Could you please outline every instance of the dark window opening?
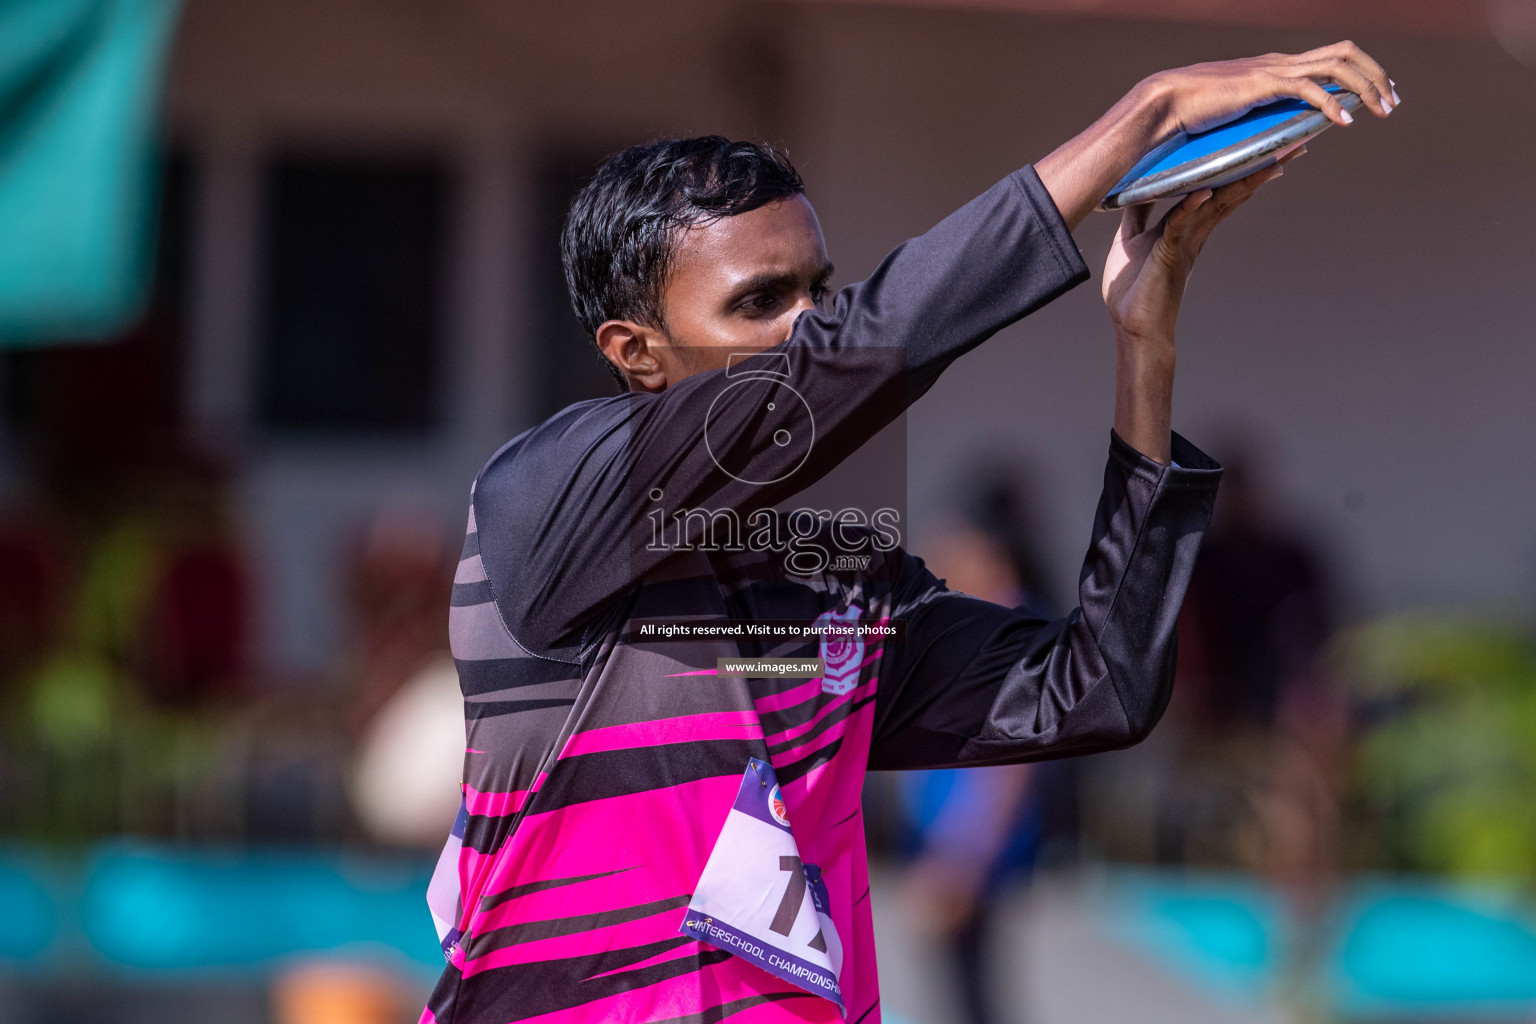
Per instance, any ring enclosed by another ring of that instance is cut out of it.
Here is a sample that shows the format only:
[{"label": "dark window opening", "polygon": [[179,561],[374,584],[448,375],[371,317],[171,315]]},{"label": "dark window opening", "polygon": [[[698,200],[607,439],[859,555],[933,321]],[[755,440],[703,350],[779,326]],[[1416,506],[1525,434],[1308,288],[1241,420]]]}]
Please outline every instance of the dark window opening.
[{"label": "dark window opening", "polygon": [[281,429],[328,430],[423,430],[437,422],[441,361],[441,259],[448,188],[444,173],[434,165],[284,158],[270,166],[266,183],[262,337],[258,408],[264,424]]}]

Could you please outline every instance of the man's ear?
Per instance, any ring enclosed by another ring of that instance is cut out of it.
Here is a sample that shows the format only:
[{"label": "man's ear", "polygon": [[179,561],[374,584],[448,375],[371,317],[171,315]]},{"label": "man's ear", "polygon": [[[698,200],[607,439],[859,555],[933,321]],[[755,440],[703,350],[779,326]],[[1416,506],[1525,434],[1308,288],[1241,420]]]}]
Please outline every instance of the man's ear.
[{"label": "man's ear", "polygon": [[633,389],[657,392],[665,389],[668,383],[666,374],[657,356],[659,333],[653,328],[628,320],[609,320],[599,326],[595,335],[597,346],[604,356],[623,373]]}]

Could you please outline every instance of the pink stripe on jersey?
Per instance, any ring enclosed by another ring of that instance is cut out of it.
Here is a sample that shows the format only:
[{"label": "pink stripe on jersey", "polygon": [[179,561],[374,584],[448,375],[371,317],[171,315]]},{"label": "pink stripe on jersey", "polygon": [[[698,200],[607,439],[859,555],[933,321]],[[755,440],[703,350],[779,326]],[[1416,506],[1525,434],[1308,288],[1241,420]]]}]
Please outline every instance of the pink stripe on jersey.
[{"label": "pink stripe on jersey", "polygon": [[601,912],[648,901],[659,891],[665,892],[664,887],[636,887],[632,879],[643,878],[643,866],[638,865],[584,881],[564,884],[504,899],[482,912],[475,920],[475,927],[480,933],[493,928],[535,920],[549,919]]},{"label": "pink stripe on jersey", "polygon": [[[844,742],[835,759],[816,767],[800,778],[783,785],[783,795],[793,814],[817,821],[832,823],[861,808],[862,781],[856,774],[838,771],[835,766],[836,759],[849,758],[862,763],[867,761],[870,746],[875,704],[871,702],[849,716],[843,724],[845,729]],[[826,864],[826,857],[818,847],[823,837],[841,842],[842,836],[822,832],[803,838],[796,834],[802,846],[802,856],[814,863]],[[824,856],[822,861],[813,860],[814,856]],[[813,847],[813,852],[806,852],[806,846]]]},{"label": "pink stripe on jersey", "polygon": [[856,724],[859,719],[866,717],[865,713],[872,711],[873,704],[868,704],[830,726],[823,732],[806,740],[801,744],[776,752],[775,756],[783,762],[798,760],[843,738]]},{"label": "pink stripe on jersey", "polygon": [[631,971],[638,970],[675,960],[696,956],[698,952],[697,947],[691,943],[686,943],[680,946],[641,961],[608,971],[592,975],[591,978],[599,978]]},{"label": "pink stripe on jersey", "polygon": [[748,739],[761,738],[763,734],[756,714],[750,711],[731,711],[707,713],[597,728],[572,735],[561,754],[562,758],[597,752],[676,743],[723,739]]},{"label": "pink stripe on jersey", "polygon": [[481,792],[464,783],[463,790],[467,813],[480,816],[503,816],[520,810],[527,798],[529,790],[520,790],[508,792]]},{"label": "pink stripe on jersey", "polygon": [[806,722],[764,737],[767,743],[774,745],[804,734],[835,710],[848,703],[862,698],[872,691],[877,680],[872,679],[828,703]]},{"label": "pink stripe on jersey", "polygon": [[798,760],[811,754],[818,750],[832,745],[841,739],[848,726],[848,720],[844,719],[824,732],[811,738],[801,745],[791,747],[778,753],[777,757],[786,762]]},{"label": "pink stripe on jersey", "polygon": [[754,701],[755,708],[761,714],[788,708],[812,699],[821,691],[822,679],[817,677],[781,693],[761,697]]},{"label": "pink stripe on jersey", "polygon": [[[720,1005],[760,995],[794,992],[797,997],[753,1006],[730,1017],[731,1024],[843,1024],[834,1002],[808,993],[802,998],[798,990],[741,958],[733,956],[723,961],[684,975],[563,1010],[524,1019],[518,1024],[582,1024],[626,1020],[661,1020],[694,1016],[700,1012],[700,994],[707,993],[710,1004]],[[865,1018],[863,1024],[875,1024],[879,1011]]]},{"label": "pink stripe on jersey", "polygon": [[462,785],[467,814],[480,816],[501,816],[516,812],[522,808],[532,794],[537,793],[548,777],[548,772],[543,772],[536,777],[532,786],[524,790],[499,792],[493,791],[478,791],[466,783]]},{"label": "pink stripe on jersey", "polygon": [[[761,714],[783,710],[813,699],[821,690],[824,679],[817,677],[781,693],[769,695],[755,699],[754,707]],[[860,663],[860,671],[883,656],[883,647]]]},{"label": "pink stripe on jersey", "polygon": [[465,962],[463,972],[466,979],[486,970],[513,965],[563,959],[645,945],[677,937],[686,907],[675,907],[636,921],[624,922],[577,933],[523,942],[490,952]]},{"label": "pink stripe on jersey", "polygon": [[[524,844],[541,854],[558,852],[573,875],[609,869],[615,864],[614,850],[633,846],[645,855],[627,863],[678,864],[681,872],[694,871],[687,884],[693,885],[720,830],[740,785],[739,771],[667,788],[593,800],[544,813],[528,813],[514,837],[521,851]],[[708,838],[701,851],[694,843],[700,836]],[[518,878],[510,884],[534,880]]]},{"label": "pink stripe on jersey", "polygon": [[611,881],[585,883],[558,890],[583,903],[601,892],[608,897],[590,909],[637,904],[674,897],[692,891],[734,800],[741,776],[734,773],[661,789],[594,800],[545,812],[532,811],[524,817],[509,844],[496,854],[479,854],[466,846],[461,857],[460,874],[466,918],[460,929],[473,935],[482,932],[481,919],[496,921],[497,906],[479,912],[480,901],[519,886],[548,880],[548,864],[559,863],[565,878],[634,866],[638,869],[610,876]]}]

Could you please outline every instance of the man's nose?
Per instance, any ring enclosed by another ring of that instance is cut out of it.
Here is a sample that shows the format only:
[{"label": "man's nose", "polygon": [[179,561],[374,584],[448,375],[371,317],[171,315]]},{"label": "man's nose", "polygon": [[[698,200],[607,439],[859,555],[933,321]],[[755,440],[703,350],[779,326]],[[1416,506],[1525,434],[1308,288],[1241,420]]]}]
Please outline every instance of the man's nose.
[{"label": "man's nose", "polygon": [[785,341],[789,337],[795,323],[801,314],[817,308],[815,303],[807,293],[797,298],[790,310],[792,315],[786,319]]}]

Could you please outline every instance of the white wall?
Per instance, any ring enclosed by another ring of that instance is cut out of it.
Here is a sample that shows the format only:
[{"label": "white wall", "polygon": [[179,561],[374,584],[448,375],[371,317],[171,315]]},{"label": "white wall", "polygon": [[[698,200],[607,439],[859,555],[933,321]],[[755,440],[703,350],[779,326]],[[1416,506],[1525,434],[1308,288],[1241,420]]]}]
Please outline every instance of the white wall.
[{"label": "white wall", "polygon": [[[190,392],[200,430],[241,452],[247,525],[262,568],[265,645],[277,667],[316,668],[333,650],[340,624],[331,585],[341,540],[379,501],[398,497],[460,521],[468,484],[480,461],[529,419],[523,360],[540,339],[528,336],[527,174],[536,155],[560,141],[639,140],[662,133],[753,134],[786,143],[808,182],[844,283],[865,274],[888,248],[1084,125],[1138,77],[1162,65],[1327,42],[1321,34],[881,7],[691,1],[670,4],[276,0],[257,5],[191,0],[171,73],[170,121],[202,161],[201,263]],[[1181,339],[1177,426],[1200,443],[1239,423],[1266,444],[1281,499],[1343,557],[1348,592],[1366,609],[1417,603],[1508,603],[1530,595],[1536,552],[1532,510],[1536,428],[1525,397],[1536,371],[1531,325],[1536,318],[1536,199],[1530,187],[1536,156],[1536,77],[1489,43],[1380,35],[1358,40],[1387,63],[1406,102],[1391,119],[1335,131],[1213,239],[1191,286]],[[440,432],[412,445],[265,438],[251,428],[248,409],[256,167],[273,146],[427,148],[443,153],[461,175],[448,326],[452,417]],[[913,412],[909,429],[912,509],[920,524],[941,506],[955,468],[980,450],[1021,452],[1036,470],[1043,534],[1063,582],[1073,577],[1097,493],[1110,417],[1112,352],[1095,280],[963,360]],[[1114,224],[1100,215],[1078,237],[1096,272]]]}]

